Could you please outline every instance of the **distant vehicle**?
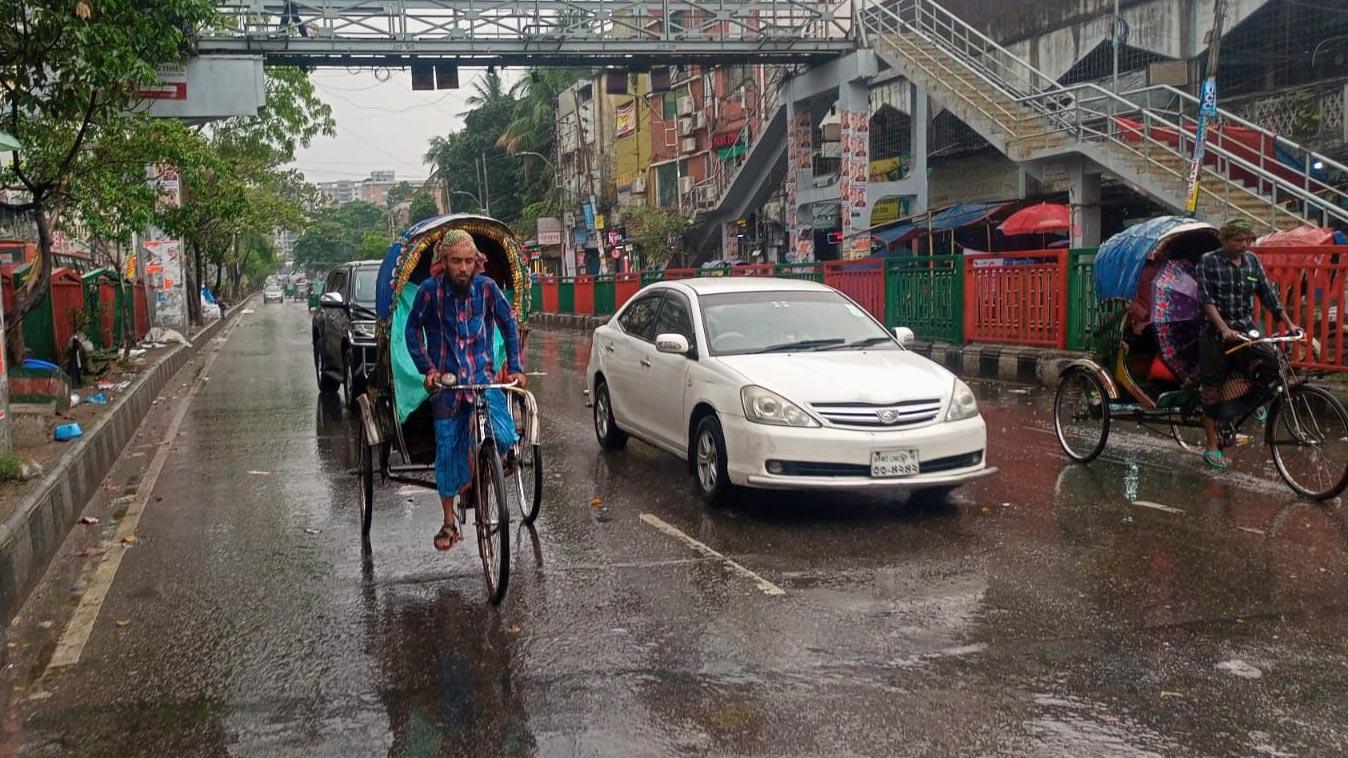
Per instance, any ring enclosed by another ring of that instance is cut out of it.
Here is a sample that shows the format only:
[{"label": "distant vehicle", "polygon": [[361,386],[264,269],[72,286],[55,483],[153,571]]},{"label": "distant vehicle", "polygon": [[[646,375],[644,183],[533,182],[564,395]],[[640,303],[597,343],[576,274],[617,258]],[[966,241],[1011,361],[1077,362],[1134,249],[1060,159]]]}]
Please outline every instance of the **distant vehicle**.
[{"label": "distant vehicle", "polygon": [[284,294],[280,287],[274,284],[269,284],[264,288],[263,298],[264,304],[273,302],[280,303],[284,303]]},{"label": "distant vehicle", "polygon": [[375,313],[376,283],[381,260],[347,262],[332,270],[321,288],[321,294],[312,318],[312,335],[315,370],[320,392],[334,392],[342,388],[347,406],[354,405],[358,397],[365,392],[369,377],[376,367]]},{"label": "distant vehicle", "polygon": [[783,489],[911,491],[938,497],[962,484],[995,473],[986,463],[986,429],[972,390],[948,370],[905,348],[913,333],[904,327],[891,332],[838,290],[813,282],[766,278],[713,277],[658,283],[646,288],[605,325],[595,330],[587,377],[597,438],[603,448],[622,448],[630,435],[687,460],[703,500],[714,503],[736,486]]}]

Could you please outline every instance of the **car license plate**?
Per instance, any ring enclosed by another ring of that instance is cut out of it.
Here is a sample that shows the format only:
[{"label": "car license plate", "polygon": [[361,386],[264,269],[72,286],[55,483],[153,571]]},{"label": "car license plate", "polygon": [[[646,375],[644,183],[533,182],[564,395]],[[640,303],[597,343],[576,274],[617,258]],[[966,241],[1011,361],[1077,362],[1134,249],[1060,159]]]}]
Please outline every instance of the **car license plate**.
[{"label": "car license plate", "polygon": [[899,450],[876,451],[871,454],[871,477],[876,478],[897,477],[915,475],[919,473],[918,451],[913,449],[903,449]]}]

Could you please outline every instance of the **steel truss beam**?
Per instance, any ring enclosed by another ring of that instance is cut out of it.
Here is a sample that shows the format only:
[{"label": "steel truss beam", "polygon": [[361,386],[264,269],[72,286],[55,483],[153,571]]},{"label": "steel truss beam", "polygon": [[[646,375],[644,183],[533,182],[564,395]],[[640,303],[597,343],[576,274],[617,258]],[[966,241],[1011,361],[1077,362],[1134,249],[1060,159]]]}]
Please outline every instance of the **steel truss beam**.
[{"label": "steel truss beam", "polygon": [[853,51],[851,7],[833,0],[657,0],[373,0],[223,0],[216,5],[223,21],[200,40],[199,53],[264,55],[270,62],[314,65],[397,64],[419,58],[455,59],[465,63],[511,65],[664,65],[745,62],[766,63],[813,62]]}]

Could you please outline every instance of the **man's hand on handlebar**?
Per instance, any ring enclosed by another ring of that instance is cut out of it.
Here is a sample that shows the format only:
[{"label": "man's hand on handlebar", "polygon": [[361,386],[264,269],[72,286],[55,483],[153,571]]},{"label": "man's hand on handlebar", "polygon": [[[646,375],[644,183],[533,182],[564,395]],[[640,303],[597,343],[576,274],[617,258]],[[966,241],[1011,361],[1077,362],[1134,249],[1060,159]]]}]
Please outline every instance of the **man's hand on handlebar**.
[{"label": "man's hand on handlebar", "polygon": [[1229,343],[1239,342],[1248,340],[1248,338],[1230,327],[1225,327],[1221,330],[1220,335],[1224,342]]},{"label": "man's hand on handlebar", "polygon": [[527,384],[527,380],[525,374],[521,372],[514,372],[509,375],[509,380],[515,384],[520,389],[524,389]]},{"label": "man's hand on handlebar", "polygon": [[440,374],[433,371],[426,374],[423,379],[423,387],[429,392],[433,391],[437,388]]}]

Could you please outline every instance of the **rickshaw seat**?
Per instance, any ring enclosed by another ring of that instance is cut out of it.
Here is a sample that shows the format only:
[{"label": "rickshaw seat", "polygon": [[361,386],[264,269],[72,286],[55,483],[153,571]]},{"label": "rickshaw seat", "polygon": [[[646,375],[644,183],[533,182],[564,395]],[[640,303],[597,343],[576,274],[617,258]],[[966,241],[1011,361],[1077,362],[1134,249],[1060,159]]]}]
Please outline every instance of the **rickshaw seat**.
[{"label": "rickshaw seat", "polygon": [[1178,383],[1178,379],[1168,367],[1161,359],[1159,355],[1153,358],[1148,370],[1148,376],[1150,380],[1159,382]]}]

